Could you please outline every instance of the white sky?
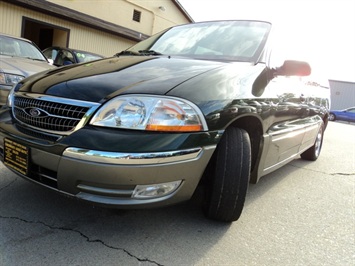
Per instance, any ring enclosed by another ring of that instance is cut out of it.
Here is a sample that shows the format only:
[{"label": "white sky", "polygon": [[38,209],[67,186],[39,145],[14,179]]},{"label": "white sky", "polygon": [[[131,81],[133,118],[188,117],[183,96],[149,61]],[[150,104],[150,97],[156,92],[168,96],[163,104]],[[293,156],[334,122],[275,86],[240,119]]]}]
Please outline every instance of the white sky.
[{"label": "white sky", "polygon": [[270,21],[287,29],[288,34],[296,33],[299,37],[299,41],[295,47],[302,47],[302,53],[305,53],[314,70],[323,74],[325,78],[330,79],[355,82],[355,0],[178,0],[189,14],[196,22],[210,20],[237,19],[254,19]]}]

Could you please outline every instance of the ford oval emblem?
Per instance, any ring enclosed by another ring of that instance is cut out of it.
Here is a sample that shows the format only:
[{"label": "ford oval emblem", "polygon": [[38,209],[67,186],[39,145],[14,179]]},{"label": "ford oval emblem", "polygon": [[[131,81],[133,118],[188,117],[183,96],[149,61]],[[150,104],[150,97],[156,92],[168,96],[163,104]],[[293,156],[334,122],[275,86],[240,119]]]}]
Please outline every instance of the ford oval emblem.
[{"label": "ford oval emblem", "polygon": [[40,118],[47,117],[49,114],[45,111],[39,108],[35,107],[29,107],[24,110],[28,115],[34,118]]},{"label": "ford oval emblem", "polygon": [[40,116],[41,112],[38,108],[33,108],[29,110],[29,114],[33,117],[37,117]]}]

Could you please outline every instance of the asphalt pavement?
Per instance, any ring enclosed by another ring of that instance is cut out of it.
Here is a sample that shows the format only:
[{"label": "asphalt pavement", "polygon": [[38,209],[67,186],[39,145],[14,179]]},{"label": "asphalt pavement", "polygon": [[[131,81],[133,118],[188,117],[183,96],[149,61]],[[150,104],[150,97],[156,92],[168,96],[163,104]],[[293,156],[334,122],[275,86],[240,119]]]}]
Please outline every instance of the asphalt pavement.
[{"label": "asphalt pavement", "polygon": [[225,224],[208,220],[203,216],[198,199],[194,199],[184,204],[161,209],[123,211],[94,207],[86,203],[70,199],[24,180],[8,170],[0,163],[0,266],[35,265],[84,265],[249,265],[328,265],[351,266],[355,264],[355,124],[330,122],[326,132],[321,156],[315,163],[297,159],[277,171],[262,178],[258,184],[250,185],[244,210],[240,219],[232,224]]}]

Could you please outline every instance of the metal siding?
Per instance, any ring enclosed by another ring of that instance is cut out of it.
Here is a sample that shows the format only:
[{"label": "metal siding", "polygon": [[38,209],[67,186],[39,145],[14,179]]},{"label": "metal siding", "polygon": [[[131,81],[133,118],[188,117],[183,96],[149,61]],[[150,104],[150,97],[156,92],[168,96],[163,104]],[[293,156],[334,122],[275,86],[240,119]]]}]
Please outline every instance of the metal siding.
[{"label": "metal siding", "polygon": [[[119,0],[102,2],[102,0],[86,0],[84,5],[82,0],[80,1],[46,0],[48,1],[97,18],[146,34],[151,35],[174,25],[188,23],[189,21],[171,0],[156,0],[152,1],[132,0]],[[133,21],[133,9],[142,13],[140,22]],[[161,6],[165,7],[165,12],[158,8]]]},{"label": "metal siding", "polygon": [[[189,22],[188,20],[181,12],[172,1],[162,0],[149,1],[133,0],[120,0],[109,2],[109,4],[103,4],[101,0],[93,0],[87,1],[84,6],[81,1],[73,1],[49,0],[49,1],[68,8],[91,15],[107,21],[111,21],[117,24],[150,35],[177,24],[183,24]],[[36,20],[40,23],[42,22],[65,28],[70,30],[69,47],[94,52],[106,56],[110,56],[127,48],[136,43],[127,39],[99,31],[54,17],[15,5],[0,1],[0,32],[16,36],[21,36],[23,16],[31,19]],[[132,20],[133,8],[142,12],[142,21],[139,23]],[[159,9],[160,6],[164,6],[165,12]]]},{"label": "metal siding", "polygon": [[27,17],[38,21],[69,29],[70,31],[69,47],[72,48],[80,49],[89,51],[107,56],[111,56],[116,53],[127,48],[135,43],[135,42],[116,36],[105,33],[83,26],[41,13],[2,2],[0,2],[0,32],[16,36],[21,36],[22,22],[23,17]]},{"label": "metal siding", "polygon": [[351,82],[338,81],[334,80],[329,80],[331,95],[331,109],[334,110],[339,110],[355,106],[355,83]]},{"label": "metal siding", "polygon": [[16,36],[20,36],[21,34],[21,28],[22,18],[20,8],[17,7],[0,1],[0,32],[3,33]]}]

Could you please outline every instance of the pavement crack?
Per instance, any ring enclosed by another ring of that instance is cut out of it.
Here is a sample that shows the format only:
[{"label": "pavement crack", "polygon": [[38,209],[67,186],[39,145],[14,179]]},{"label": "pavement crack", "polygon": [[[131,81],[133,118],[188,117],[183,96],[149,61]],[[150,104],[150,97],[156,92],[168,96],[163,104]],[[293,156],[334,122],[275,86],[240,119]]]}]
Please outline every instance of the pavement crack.
[{"label": "pavement crack", "polygon": [[9,187],[18,180],[17,179],[17,178],[11,181],[11,182],[0,188],[0,192],[5,189]]},{"label": "pavement crack", "polygon": [[355,177],[355,172],[353,173],[333,173],[330,175],[338,175],[349,176],[353,176],[354,175]]},{"label": "pavement crack", "polygon": [[80,231],[75,229],[64,227],[60,227],[52,226],[40,221],[30,221],[17,217],[9,217],[1,216],[0,214],[0,219],[8,219],[17,220],[25,223],[34,224],[39,224],[48,228],[52,230],[56,230],[67,231],[73,232],[78,234],[88,242],[91,243],[98,243],[108,248],[116,250],[122,251],[131,257],[134,258],[140,262],[148,262],[159,266],[163,266],[163,264],[160,264],[152,260],[150,260],[146,258],[140,258],[136,256],[127,250],[123,248],[117,247],[110,245],[99,239],[92,239]]},{"label": "pavement crack", "polygon": [[333,176],[339,175],[346,176],[355,176],[355,172],[353,173],[340,173],[342,172],[334,173],[329,173],[322,171],[311,169],[306,168],[290,163],[289,165],[295,168],[302,169],[309,171],[316,172],[316,173],[320,173]]},{"label": "pavement crack", "polygon": [[325,174],[329,174],[330,173],[325,173],[327,172],[311,169],[306,168],[296,165],[295,165],[291,163],[289,165],[295,168],[301,169],[314,172],[319,173]]}]

